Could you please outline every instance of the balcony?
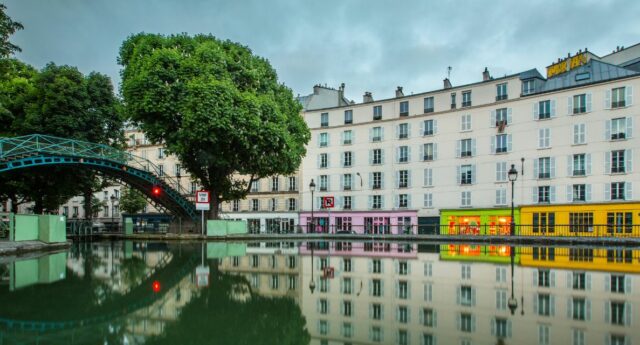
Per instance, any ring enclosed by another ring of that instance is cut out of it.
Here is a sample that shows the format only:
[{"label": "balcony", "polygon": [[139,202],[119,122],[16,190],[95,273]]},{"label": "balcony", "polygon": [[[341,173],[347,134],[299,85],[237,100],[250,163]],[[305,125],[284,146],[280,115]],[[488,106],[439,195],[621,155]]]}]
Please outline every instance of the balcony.
[{"label": "balcony", "polygon": [[428,107],[430,108],[425,108],[424,111],[424,113],[429,113],[434,112],[434,108],[432,107]]},{"label": "balcony", "polygon": [[399,134],[398,138],[401,139],[406,139],[408,138],[408,134],[406,133],[399,133]]},{"label": "balcony", "polygon": [[462,103],[462,107],[470,107],[472,104],[472,102],[470,101],[463,101]]},{"label": "balcony", "polygon": [[550,177],[550,172],[539,172],[538,174],[538,178],[541,179],[549,179]]},{"label": "balcony", "polygon": [[619,108],[627,106],[625,100],[621,100],[619,101],[614,101],[611,103],[611,107],[614,108]]},{"label": "balcony", "polygon": [[470,157],[472,156],[472,152],[470,151],[462,151],[461,153],[461,157]]},{"label": "balcony", "polygon": [[496,153],[506,153],[507,151],[507,147],[497,147],[496,149]]},{"label": "balcony", "polygon": [[573,110],[573,114],[585,113],[586,111],[586,107],[582,106],[583,107],[574,107]]},{"label": "balcony", "polygon": [[573,176],[584,176],[586,175],[586,171],[583,169],[574,169],[573,172]]},{"label": "balcony", "polygon": [[375,113],[373,116],[373,120],[380,120],[382,119],[382,115],[380,114],[376,115]]},{"label": "balcony", "polygon": [[374,136],[373,138],[372,136],[372,141],[375,142],[380,142],[381,140],[381,136]]},{"label": "balcony", "polygon": [[352,189],[351,185],[346,185],[342,188],[344,189],[342,190],[349,191]]},{"label": "balcony", "polygon": [[613,133],[611,136],[611,140],[621,140],[626,139],[626,135],[623,131],[622,133]]},{"label": "balcony", "polygon": [[321,127],[328,127],[329,125],[329,123],[327,122],[321,122]]},{"label": "balcony", "polygon": [[424,155],[423,157],[423,161],[432,161],[434,160],[434,156],[432,155]]},{"label": "balcony", "polygon": [[326,191],[328,190],[327,186],[320,186],[319,190],[322,191]]},{"label": "balcony", "polygon": [[430,136],[434,134],[433,130],[431,129],[426,129],[425,131],[424,129],[423,135],[426,136]]},{"label": "balcony", "polygon": [[374,183],[372,187],[372,189],[382,189],[382,187],[380,183]]},{"label": "balcony", "polygon": [[352,140],[350,139],[346,139],[343,141],[343,145],[348,145],[352,144]]},{"label": "balcony", "polygon": [[502,95],[497,95],[496,97],[496,101],[500,101],[508,99],[508,95],[506,94],[500,94]]},{"label": "balcony", "polygon": [[327,147],[328,145],[328,143],[326,142],[320,142],[320,147]]},{"label": "balcony", "polygon": [[399,115],[403,117],[406,116],[410,115],[409,114],[409,112],[407,111],[403,111],[405,112],[400,112]]},{"label": "balcony", "polygon": [[456,109],[456,104],[454,103],[451,104],[451,109]]}]

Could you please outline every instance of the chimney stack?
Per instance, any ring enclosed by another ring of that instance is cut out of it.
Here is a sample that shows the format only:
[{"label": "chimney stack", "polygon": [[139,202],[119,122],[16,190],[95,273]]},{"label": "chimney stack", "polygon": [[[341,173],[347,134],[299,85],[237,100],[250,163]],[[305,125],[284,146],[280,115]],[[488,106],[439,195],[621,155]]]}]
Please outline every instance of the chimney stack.
[{"label": "chimney stack", "polygon": [[444,84],[444,89],[448,89],[452,88],[452,85],[449,79],[450,78],[446,78],[443,80]]},{"label": "chimney stack", "polygon": [[485,69],[482,74],[483,77],[483,81],[489,81],[491,79],[490,74],[487,67],[485,67]]},{"label": "chimney stack", "polygon": [[338,91],[339,91],[339,103],[344,97],[345,83],[341,83],[341,84]]},{"label": "chimney stack", "polygon": [[314,85],[313,89],[313,93],[314,95],[318,95],[320,92],[320,88],[322,87],[318,84]]},{"label": "chimney stack", "polygon": [[363,103],[369,103],[373,102],[373,100],[372,93],[367,91],[367,92],[364,93],[363,98]]},{"label": "chimney stack", "polygon": [[402,97],[404,96],[403,92],[403,88],[400,86],[398,86],[395,92],[395,97],[397,98]]}]

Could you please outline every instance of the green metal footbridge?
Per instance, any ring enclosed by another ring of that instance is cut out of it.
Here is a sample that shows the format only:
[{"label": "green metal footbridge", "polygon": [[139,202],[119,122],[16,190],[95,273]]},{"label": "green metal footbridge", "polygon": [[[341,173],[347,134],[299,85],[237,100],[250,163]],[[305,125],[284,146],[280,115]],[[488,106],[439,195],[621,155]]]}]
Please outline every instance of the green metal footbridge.
[{"label": "green metal footbridge", "polygon": [[194,203],[187,198],[188,192],[180,185],[178,181],[162,174],[159,167],[146,159],[118,149],[105,145],[76,140],[45,135],[35,134],[19,137],[0,137],[0,176],[17,170],[47,166],[70,166],[97,171],[128,185],[142,192],[149,200],[181,218],[189,218],[195,221],[199,218]]}]

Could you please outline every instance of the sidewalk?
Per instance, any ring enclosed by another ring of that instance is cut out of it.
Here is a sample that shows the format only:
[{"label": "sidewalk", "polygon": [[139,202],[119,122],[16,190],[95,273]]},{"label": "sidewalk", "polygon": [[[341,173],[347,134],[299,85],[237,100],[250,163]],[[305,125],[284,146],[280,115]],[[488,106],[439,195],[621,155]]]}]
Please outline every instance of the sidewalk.
[{"label": "sidewalk", "polygon": [[14,255],[28,252],[41,251],[50,251],[69,248],[71,246],[72,242],[67,241],[62,243],[46,243],[39,241],[22,241],[18,242],[4,241],[0,241],[0,256],[9,255]]}]

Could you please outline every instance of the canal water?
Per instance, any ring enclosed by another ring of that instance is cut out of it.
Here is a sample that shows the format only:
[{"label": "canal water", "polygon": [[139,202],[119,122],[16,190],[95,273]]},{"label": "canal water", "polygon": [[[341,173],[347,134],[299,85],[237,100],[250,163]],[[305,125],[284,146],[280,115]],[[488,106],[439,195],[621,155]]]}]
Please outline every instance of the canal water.
[{"label": "canal water", "polygon": [[623,248],[547,247],[525,247],[369,242],[206,243],[96,242],[76,244],[66,252],[17,258],[0,257],[0,344],[399,344],[592,344],[621,345],[640,344],[640,251]]}]

